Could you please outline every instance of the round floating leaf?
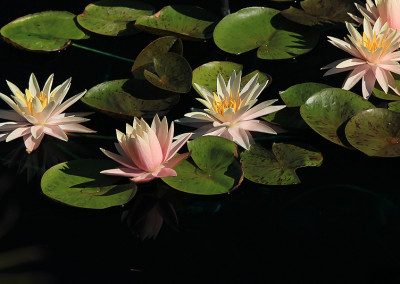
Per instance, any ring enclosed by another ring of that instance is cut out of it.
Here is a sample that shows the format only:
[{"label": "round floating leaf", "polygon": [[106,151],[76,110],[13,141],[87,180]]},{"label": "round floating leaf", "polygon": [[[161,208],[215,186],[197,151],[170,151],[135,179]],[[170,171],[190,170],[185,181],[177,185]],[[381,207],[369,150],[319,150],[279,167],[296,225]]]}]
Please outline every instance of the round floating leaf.
[{"label": "round floating leaf", "polygon": [[170,52],[154,57],[153,61],[155,72],[158,74],[155,74],[147,70],[144,70],[144,76],[150,83],[159,88],[170,91],[180,93],[186,93],[190,91],[192,79],[192,71],[190,66],[186,59],[178,54]]},{"label": "round floating leaf", "polygon": [[221,194],[229,192],[239,186],[243,178],[243,174],[242,167],[236,159],[237,155],[237,147],[235,143],[224,138],[213,136],[202,136],[188,143],[188,148],[191,153],[191,157],[193,161],[186,160],[174,168],[177,173],[177,177],[162,178],[166,183],[176,189],[185,192],[194,194],[207,195]]},{"label": "round floating leaf", "polygon": [[42,178],[41,185],[43,193],[53,199],[71,206],[94,209],[102,209],[127,203],[133,197],[136,192],[136,185],[131,183],[120,185],[114,185],[120,177],[107,176],[99,173],[103,170],[115,167],[115,162],[108,160],[75,160],[58,164],[46,171]]},{"label": "round floating leaf", "polygon": [[244,86],[257,74],[259,75],[257,83],[261,84],[268,81],[266,87],[270,85],[272,81],[272,77],[268,74],[260,71],[259,70],[255,70],[241,78],[241,85]]},{"label": "round floating leaf", "polygon": [[130,119],[134,117],[153,117],[155,113],[164,114],[179,101],[179,94],[169,93],[155,87],[146,81],[134,79],[121,79],[102,83],[91,88],[82,99],[84,103],[95,109],[110,115]]},{"label": "round floating leaf", "polygon": [[281,12],[283,16],[292,21],[304,25],[310,26],[329,23],[327,24],[343,23],[346,21],[351,21],[351,17],[347,14],[350,13],[356,14],[356,9],[354,4],[354,0],[332,0],[328,1],[312,0],[305,0],[299,3],[303,9],[303,10],[292,7],[288,9]]},{"label": "round floating leaf", "polygon": [[82,14],[78,15],[77,18],[78,23],[84,28],[92,32],[103,35],[112,36],[122,36],[134,34],[138,32],[134,25],[135,20],[140,16],[153,14],[154,10],[153,6],[143,2],[127,0],[106,0],[92,3],[87,6]]},{"label": "round floating leaf", "polygon": [[345,129],[346,136],[349,142],[357,149],[370,156],[389,157],[396,157],[400,156],[400,114],[386,109],[377,108],[364,111],[351,118]]},{"label": "round floating leaf", "polygon": [[299,109],[300,108],[284,108],[277,112],[272,113],[266,116],[262,117],[264,120],[273,124],[281,126],[286,129],[303,130],[310,130],[310,127],[305,123],[300,114]]},{"label": "round floating leaf", "polygon": [[321,153],[307,150],[297,146],[283,143],[274,143],[272,147],[272,152],[256,144],[252,145],[250,149],[241,154],[241,162],[243,163],[245,171],[245,177],[254,182],[269,185],[286,185],[297,184],[301,182],[296,173],[296,169],[309,166],[321,166],[323,158]]},{"label": "round floating leaf", "polygon": [[[388,92],[386,93],[383,91],[381,87],[377,84],[376,84],[373,90],[372,94],[376,97],[384,100],[399,101],[400,101],[400,96],[396,94],[393,90],[389,88]],[[395,81],[398,89],[400,88],[400,83],[399,76],[396,74],[394,74]]]},{"label": "round floating leaf", "polygon": [[396,101],[397,102],[392,102],[388,104],[388,109],[392,111],[400,113],[400,102]]},{"label": "round floating leaf", "polygon": [[219,48],[230,53],[238,54],[258,48],[257,56],[262,59],[285,59],[294,57],[305,53],[313,49],[318,42],[319,32],[315,29],[297,25],[289,21],[280,15],[280,11],[274,9],[262,7],[252,7],[242,9],[235,13],[229,15],[222,19],[215,28],[214,33],[214,41]]},{"label": "round floating leaf", "polygon": [[74,22],[75,15],[66,11],[47,11],[39,13],[27,15],[17,19],[2,27],[0,32],[4,39],[8,42],[19,48],[31,51],[58,51],[64,49],[71,44],[71,39],[77,40],[87,38],[87,36]]},{"label": "round floating leaf", "polygon": [[312,96],[301,106],[300,111],[302,117],[307,124],[315,131],[325,138],[341,146],[348,147],[340,138],[338,134],[338,131],[342,124],[359,112],[369,109],[375,108],[374,105],[361,97],[349,91],[337,88],[329,88],[320,91]]},{"label": "round floating leaf", "polygon": [[307,83],[303,83],[291,86],[291,87],[284,91],[280,92],[280,96],[284,102],[287,106],[288,107],[299,107],[307,101],[307,99],[317,92],[318,92],[326,88],[331,88],[331,86],[325,84],[308,82]]},{"label": "round floating leaf", "polygon": [[204,9],[196,6],[186,5],[171,5],[163,8],[158,12],[151,16],[142,16],[137,19],[135,25],[136,27],[145,31],[159,35],[173,35],[184,39],[195,40],[207,39],[212,37],[212,34],[215,23],[218,20],[216,16]]},{"label": "round floating leaf", "polygon": [[158,56],[159,56],[168,52],[173,52],[182,55],[183,53],[183,49],[182,40],[172,36],[165,36],[167,37],[162,37],[155,40],[145,47],[139,54],[135,60],[134,64],[131,70],[135,77],[139,79],[144,79],[143,71],[146,67],[149,70],[154,71],[153,59]]}]

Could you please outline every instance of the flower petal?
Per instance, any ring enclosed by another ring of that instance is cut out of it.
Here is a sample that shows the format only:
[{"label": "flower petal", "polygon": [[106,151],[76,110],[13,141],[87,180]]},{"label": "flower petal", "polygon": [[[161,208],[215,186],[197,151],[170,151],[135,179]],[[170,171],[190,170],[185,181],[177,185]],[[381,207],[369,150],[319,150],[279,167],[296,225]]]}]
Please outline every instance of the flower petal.
[{"label": "flower petal", "polygon": [[44,133],[52,136],[56,138],[64,141],[68,141],[68,137],[65,133],[59,126],[55,125],[45,125],[44,129]]},{"label": "flower petal", "polygon": [[41,135],[38,139],[36,139],[31,135],[25,135],[24,137],[23,135],[24,142],[26,149],[27,153],[30,154],[30,153],[38,148],[44,136],[45,135]]}]

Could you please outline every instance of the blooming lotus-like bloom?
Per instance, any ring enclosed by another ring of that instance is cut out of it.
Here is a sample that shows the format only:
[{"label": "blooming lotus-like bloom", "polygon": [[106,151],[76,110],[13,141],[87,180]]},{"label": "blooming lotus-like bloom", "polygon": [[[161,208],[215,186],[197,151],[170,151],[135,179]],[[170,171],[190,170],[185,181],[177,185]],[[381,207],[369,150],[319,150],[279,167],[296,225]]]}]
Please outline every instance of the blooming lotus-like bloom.
[{"label": "blooming lotus-like bloom", "polygon": [[45,134],[47,134],[67,142],[68,138],[66,132],[90,133],[95,131],[78,124],[90,120],[82,117],[91,113],[62,113],[69,107],[81,98],[87,91],[82,92],[70,98],[62,104],[62,102],[69,90],[71,78],[51,91],[53,80],[53,73],[47,80],[42,91],[40,89],[35,75],[32,73],[29,80],[29,88],[25,90],[25,93],[21,92],[19,88],[9,81],[7,83],[13,94],[11,99],[7,96],[0,93],[0,98],[6,102],[14,111],[0,110],[0,118],[12,121],[0,123],[0,141],[10,141],[20,137],[23,137],[27,152],[30,153],[39,146]]},{"label": "blooming lotus-like bloom", "polygon": [[240,90],[241,76],[241,71],[237,76],[234,70],[227,84],[219,73],[217,79],[217,92],[212,92],[206,88],[195,84],[203,99],[197,99],[208,109],[200,110],[185,114],[185,118],[177,120],[178,123],[198,127],[192,138],[203,136],[220,136],[233,141],[244,148],[249,149],[250,145],[254,143],[252,136],[249,131],[255,131],[273,134],[277,133],[278,128],[270,125],[266,122],[254,119],[274,112],[286,107],[283,105],[271,106],[276,100],[269,100],[261,103],[255,106],[258,96],[268,83],[258,84],[258,73]]},{"label": "blooming lotus-like bloom", "polygon": [[362,78],[362,93],[364,98],[368,99],[372,91],[376,81],[377,81],[386,94],[389,86],[396,94],[400,95],[391,72],[400,74],[400,66],[398,62],[400,59],[400,52],[394,52],[399,46],[400,33],[396,30],[390,29],[387,22],[382,26],[382,21],[378,18],[372,29],[371,24],[365,19],[363,23],[364,31],[362,36],[350,23],[345,23],[350,33],[345,41],[332,37],[328,37],[333,45],[349,53],[355,57],[338,60],[322,68],[323,69],[330,69],[323,76],[352,70],[343,84],[342,88],[348,90],[354,86]]},{"label": "blooming lotus-like bloom", "polygon": [[117,139],[119,143],[114,143],[119,155],[100,148],[103,153],[123,166],[117,168],[102,171],[103,174],[129,177],[134,182],[146,182],[158,177],[168,177],[177,175],[176,171],[172,169],[189,156],[189,153],[182,154],[175,157],[174,156],[190,137],[192,133],[184,135],[176,141],[172,143],[174,132],[174,125],[172,121],[169,131],[166,117],[161,122],[157,114],[153,120],[151,127],[142,119],[140,120],[135,117],[132,126],[126,123],[126,135],[120,131],[116,130]]}]

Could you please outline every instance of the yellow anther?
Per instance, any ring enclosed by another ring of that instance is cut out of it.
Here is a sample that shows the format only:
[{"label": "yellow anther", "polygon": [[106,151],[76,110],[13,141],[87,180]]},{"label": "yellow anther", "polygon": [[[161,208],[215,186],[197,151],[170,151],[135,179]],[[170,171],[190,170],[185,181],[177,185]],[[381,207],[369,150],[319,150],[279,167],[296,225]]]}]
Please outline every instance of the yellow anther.
[{"label": "yellow anther", "polygon": [[363,46],[365,47],[372,53],[377,49],[381,47],[383,47],[383,52],[389,47],[389,46],[390,45],[385,43],[385,39],[383,37],[378,43],[376,33],[374,32],[372,39],[367,37],[366,33],[364,31],[362,39],[359,39],[359,43]]},{"label": "yellow anther", "polygon": [[230,97],[225,97],[225,98],[221,100],[216,94],[215,92],[214,94],[214,99],[212,103],[213,109],[218,113],[222,115],[224,115],[224,113],[225,109],[229,108],[233,108],[235,112],[239,109],[242,101],[239,95],[234,99],[231,93],[229,96]]}]

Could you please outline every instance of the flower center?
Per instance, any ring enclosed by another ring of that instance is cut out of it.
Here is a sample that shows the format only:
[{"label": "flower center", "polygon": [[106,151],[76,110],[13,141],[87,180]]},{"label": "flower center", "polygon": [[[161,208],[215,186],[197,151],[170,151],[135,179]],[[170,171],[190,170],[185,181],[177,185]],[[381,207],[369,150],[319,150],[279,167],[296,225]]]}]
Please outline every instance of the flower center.
[{"label": "flower center", "polygon": [[378,41],[377,42],[377,37],[375,31],[372,38],[372,39],[367,37],[366,33],[364,31],[363,33],[363,38],[361,39],[359,39],[359,43],[363,46],[365,47],[372,53],[377,49],[381,47],[383,47],[383,51],[382,52],[386,51],[386,50],[390,45],[385,43],[385,38],[383,37]]},{"label": "flower center", "polygon": [[[32,115],[33,115],[33,102],[34,98],[28,89],[26,89],[25,92],[25,96],[22,95],[17,93],[18,98],[22,100],[26,105]],[[46,94],[45,94],[41,91],[39,96],[37,97],[39,100],[43,110],[48,104],[48,98]]]},{"label": "flower center", "polygon": [[235,112],[239,109],[242,101],[240,98],[240,96],[237,96],[235,100],[232,95],[231,93],[228,97],[223,98],[222,100],[217,96],[215,92],[214,93],[214,99],[212,103],[213,109],[218,113],[222,115],[224,115],[224,112],[226,108],[233,108]]}]

